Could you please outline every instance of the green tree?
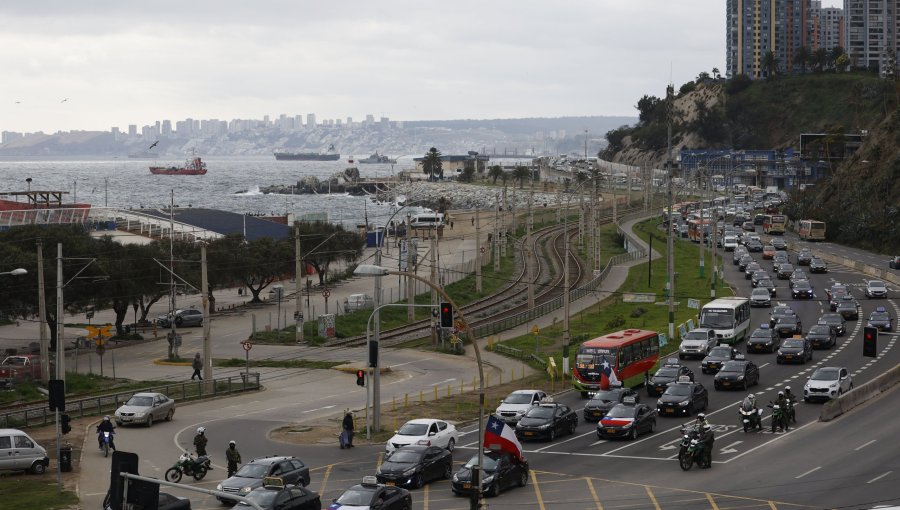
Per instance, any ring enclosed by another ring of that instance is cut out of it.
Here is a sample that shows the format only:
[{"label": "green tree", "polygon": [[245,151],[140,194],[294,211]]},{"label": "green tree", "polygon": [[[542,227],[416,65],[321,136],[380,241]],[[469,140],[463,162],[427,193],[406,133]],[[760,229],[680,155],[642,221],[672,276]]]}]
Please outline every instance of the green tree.
[{"label": "green tree", "polygon": [[712,69],[712,74],[714,78],[714,79],[718,80],[721,79],[721,74],[719,68],[715,67],[713,68]]},{"label": "green tree", "polygon": [[423,166],[423,171],[429,176],[429,180],[443,179],[443,173],[441,157],[441,152],[434,147],[431,147],[428,152],[424,155]]},{"label": "green tree", "polygon": [[[300,229],[302,256],[303,261],[313,266],[318,274],[320,286],[327,282],[327,274],[332,263],[339,262],[350,264],[358,260],[362,254],[365,244],[365,238],[355,233],[346,231],[343,226],[319,221],[315,222],[301,222]],[[293,243],[293,236],[289,242]]]},{"label": "green tree", "polygon": [[[98,266],[108,278],[97,283],[99,293],[108,297],[115,316],[116,336],[121,337],[125,335],[124,324],[131,309],[137,310],[147,296],[155,302],[168,293],[168,288],[160,284],[169,279],[161,280],[162,268],[153,260],[161,255],[153,245],[130,244],[124,245],[116,241],[110,236],[105,236],[97,241],[100,257],[97,262]],[[144,312],[141,319],[147,318]]]},{"label": "green tree", "polygon": [[815,50],[812,55],[812,63],[814,70],[821,72],[828,66],[828,51],[824,48],[820,47]]},{"label": "green tree", "polygon": [[800,66],[801,72],[802,74],[806,74],[807,66],[812,62],[813,58],[813,54],[807,46],[802,46],[798,48],[794,56],[793,60],[795,64]]},{"label": "green tree", "polygon": [[499,165],[492,165],[488,171],[488,177],[492,179],[492,184],[496,185],[497,179],[502,177],[503,173],[504,173],[502,167]]},{"label": "green tree", "polygon": [[648,123],[658,119],[660,105],[664,103],[659,98],[645,94],[637,103],[636,108],[639,112],[639,119],[641,123]]},{"label": "green tree", "polygon": [[521,190],[524,186],[524,182],[530,177],[531,173],[527,167],[523,166],[516,166],[513,172],[513,178],[520,183],[518,184]]},{"label": "green tree", "polygon": [[775,77],[776,73],[777,74],[780,63],[779,59],[775,55],[770,49],[763,56],[761,63],[761,65],[766,74],[766,77],[770,79]]}]

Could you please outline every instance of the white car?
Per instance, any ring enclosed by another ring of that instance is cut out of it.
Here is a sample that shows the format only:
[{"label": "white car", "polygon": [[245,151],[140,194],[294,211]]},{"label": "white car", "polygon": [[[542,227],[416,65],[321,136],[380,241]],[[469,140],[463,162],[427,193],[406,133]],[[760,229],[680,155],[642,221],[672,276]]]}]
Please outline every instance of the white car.
[{"label": "white car", "polygon": [[706,356],[712,348],[718,346],[718,341],[715,333],[712,329],[706,328],[695,328],[684,335],[680,344],[678,353],[679,359],[684,359],[687,357],[698,357],[702,358]]},{"label": "white car", "polygon": [[513,392],[503,399],[494,413],[498,418],[506,423],[513,425],[517,424],[527,411],[533,407],[539,405],[542,400],[547,397],[545,392],[538,390],[518,390]]},{"label": "white car", "polygon": [[738,245],[736,237],[732,236],[726,236],[723,241],[722,245],[725,251],[734,251]]},{"label": "white car", "polygon": [[887,298],[887,289],[883,281],[877,280],[870,280],[866,282],[865,294],[867,298]]},{"label": "white car", "polygon": [[846,367],[819,367],[811,376],[804,385],[803,394],[804,401],[821,400],[826,401],[840,396],[844,393],[851,390],[853,386],[851,375]]},{"label": "white car", "polygon": [[436,419],[415,419],[407,422],[396,431],[394,436],[386,443],[386,452],[389,453],[403,446],[417,444],[442,447],[452,452],[459,437],[458,431],[454,425],[445,421]]}]

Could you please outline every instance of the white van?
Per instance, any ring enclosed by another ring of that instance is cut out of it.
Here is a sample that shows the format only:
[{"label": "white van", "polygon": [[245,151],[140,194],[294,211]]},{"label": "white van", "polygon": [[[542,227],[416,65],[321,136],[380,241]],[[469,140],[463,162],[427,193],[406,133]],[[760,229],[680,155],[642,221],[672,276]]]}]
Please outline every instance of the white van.
[{"label": "white van", "polygon": [[723,242],[723,247],[725,251],[734,251],[738,244],[736,236],[725,236]]},{"label": "white van", "polygon": [[410,224],[411,228],[435,228],[443,226],[444,215],[440,213],[420,213],[411,217]]},{"label": "white van", "polygon": [[49,460],[46,450],[23,431],[16,429],[0,429],[0,471],[22,471],[26,470],[36,474],[44,473],[49,465]]}]

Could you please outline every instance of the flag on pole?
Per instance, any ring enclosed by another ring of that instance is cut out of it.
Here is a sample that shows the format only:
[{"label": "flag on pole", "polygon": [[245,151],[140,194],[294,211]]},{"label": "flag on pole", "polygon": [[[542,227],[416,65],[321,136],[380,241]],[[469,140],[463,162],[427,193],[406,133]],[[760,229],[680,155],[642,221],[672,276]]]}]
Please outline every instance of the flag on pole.
[{"label": "flag on pole", "polygon": [[601,389],[605,390],[609,389],[610,385],[618,385],[619,381],[613,369],[608,360],[604,359],[600,366],[601,370]]},{"label": "flag on pole", "polygon": [[493,450],[498,448],[511,454],[516,456],[519,460],[523,460],[522,453],[522,448],[512,428],[501,420],[494,416],[490,416],[486,425],[484,437],[484,446]]}]

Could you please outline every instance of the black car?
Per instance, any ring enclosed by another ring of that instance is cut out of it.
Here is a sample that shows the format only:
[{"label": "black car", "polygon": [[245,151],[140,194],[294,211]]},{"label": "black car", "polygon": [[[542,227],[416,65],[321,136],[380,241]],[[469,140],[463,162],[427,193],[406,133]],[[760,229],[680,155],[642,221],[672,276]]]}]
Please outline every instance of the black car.
[{"label": "black car", "polygon": [[748,265],[754,262],[754,260],[752,256],[748,254],[742,256],[739,260],[738,265],[740,271],[745,271]]},{"label": "black car", "polygon": [[515,433],[518,439],[545,439],[554,440],[557,436],[565,434],[574,434],[578,421],[577,413],[568,406],[560,403],[543,403],[528,410],[515,427]]},{"label": "black car", "polygon": [[802,334],[802,321],[797,315],[785,315],[779,318],[774,328],[776,331],[782,338]]},{"label": "black car", "polygon": [[783,239],[778,237],[774,237],[770,242],[770,244],[778,250],[784,250],[787,248],[787,244],[785,240]]},{"label": "black car", "polygon": [[845,327],[844,317],[837,313],[825,313],[816,321],[821,324],[823,323],[829,325],[833,330],[837,336],[844,336],[846,330]]},{"label": "black car", "polygon": [[772,353],[780,346],[781,340],[780,336],[767,324],[763,324],[751,333],[747,340],[747,352],[767,352]]},{"label": "black car", "polygon": [[792,289],[793,285],[798,281],[803,280],[809,280],[809,277],[804,270],[800,268],[796,268],[790,276],[789,280],[789,284]]},{"label": "black car", "polygon": [[752,361],[746,360],[727,361],[714,377],[714,387],[716,390],[725,389],[737,389],[746,390],[748,387],[759,384],[759,368]]},{"label": "black car", "polygon": [[408,490],[398,487],[378,484],[374,476],[363,477],[363,483],[353,486],[346,490],[329,506],[329,510],[338,510],[344,507],[385,510],[407,510],[412,508],[412,499]]},{"label": "black car", "polygon": [[757,240],[753,239],[748,241],[745,245],[749,252],[762,252],[764,247],[762,243]]},{"label": "black car", "polygon": [[606,390],[601,390],[595,393],[589,401],[585,405],[583,411],[584,420],[590,422],[597,422],[610,409],[617,404],[623,402],[626,397],[632,397],[639,401],[639,397],[638,392],[630,388],[619,387]]},{"label": "black car", "polygon": [[815,257],[811,259],[809,265],[809,269],[810,273],[828,273],[828,267],[826,262],[820,258]]},{"label": "black car", "polygon": [[843,284],[838,283],[831,286],[830,288],[826,289],[826,295],[829,299],[831,311],[836,311],[837,306],[842,297],[846,295],[850,295],[850,291],[848,286]]},{"label": "black car", "polygon": [[771,278],[767,271],[761,269],[754,272],[751,276],[751,284],[753,288],[757,287],[760,280],[771,280]]},{"label": "black car", "polygon": [[773,261],[773,271],[777,272],[780,266],[786,264],[790,264],[787,255],[782,252],[776,252],[772,259]]},{"label": "black car", "polygon": [[452,473],[452,453],[446,449],[437,446],[415,445],[406,445],[394,450],[386,457],[376,473],[377,483],[415,488],[421,488],[426,482],[437,479],[449,479]]},{"label": "black car", "polygon": [[798,363],[805,364],[807,360],[812,361],[812,345],[808,338],[790,338],[785,340],[777,352],[776,361],[778,364],[787,363]]},{"label": "black car", "polygon": [[[648,396],[656,397],[662,394],[669,383],[677,381],[682,376],[686,376],[690,381],[694,381],[694,375],[691,369],[672,360],[668,360],[664,365],[660,367],[650,379],[647,388]],[[587,409],[584,413],[587,414]]]},{"label": "black car", "polygon": [[738,265],[743,257],[748,254],[748,252],[740,247],[739,247],[734,251],[733,256],[733,265]]},{"label": "black car", "polygon": [[[218,484],[217,490],[240,495],[245,494],[254,488],[261,487],[265,478],[270,477],[277,477],[282,479],[285,484],[289,484],[307,486],[310,482],[309,468],[297,458],[288,456],[269,456],[254,459],[240,467],[234,475]],[[231,500],[219,499],[224,503],[231,503]]]},{"label": "black car", "polygon": [[836,335],[833,329],[827,324],[817,324],[812,326],[811,326],[806,335],[806,339],[810,341],[812,348],[816,348],[823,349],[830,348],[836,345]]},{"label": "black car", "polygon": [[870,315],[867,322],[867,326],[874,327],[881,331],[893,331],[893,319],[892,317],[885,307],[877,307]]},{"label": "black car", "polygon": [[779,263],[778,266],[776,275],[778,279],[789,279],[794,270],[794,266],[789,263]]},{"label": "black car", "polygon": [[596,430],[599,439],[622,437],[634,440],[641,434],[654,432],[656,427],[657,411],[644,404],[636,403],[622,403],[615,406],[598,422]]},{"label": "black car", "polygon": [[807,280],[797,280],[791,290],[792,296],[795,299],[799,299],[803,298],[808,299],[812,299],[814,296],[814,290],[809,281]]},{"label": "black car", "polygon": [[857,320],[859,315],[859,307],[857,301],[851,295],[845,295],[838,301],[835,311],[841,315],[846,320]]},{"label": "black car", "polygon": [[[483,493],[492,496],[498,496],[501,491],[514,486],[525,487],[529,476],[529,466],[527,460],[521,460],[507,452],[499,451],[485,451],[482,484]],[[470,494],[477,491],[477,482],[472,483],[472,467],[478,465],[478,455],[476,454],[461,468],[453,475],[451,487],[454,494]]]},{"label": "black car", "polygon": [[774,327],[780,318],[786,315],[795,315],[795,312],[788,306],[781,303],[774,307],[770,315],[770,327]]},{"label": "black car", "polygon": [[776,287],[774,283],[771,279],[762,279],[757,283],[756,288],[763,288],[769,291],[770,297],[776,297],[777,291]]},{"label": "black car", "polygon": [[703,373],[716,373],[726,361],[744,359],[744,355],[731,346],[727,345],[719,345],[710,350],[707,356],[701,361],[701,369]]},{"label": "black car", "polygon": [[689,415],[706,409],[708,405],[708,392],[702,384],[698,382],[692,382],[688,380],[683,380],[668,385],[665,392],[661,395],[657,402],[657,412],[659,416],[678,416]]},{"label": "black car", "polygon": [[750,280],[754,272],[755,272],[761,269],[761,267],[758,262],[753,262],[748,264],[744,270],[745,274],[745,279]]},{"label": "black car", "polygon": [[798,253],[797,260],[797,264],[802,266],[805,265],[809,266],[813,257],[810,250],[804,248]]},{"label": "black car", "polygon": [[[264,479],[264,485],[251,491],[245,497],[267,510],[321,510],[321,504],[320,495],[305,488],[290,485],[284,485],[280,478]],[[240,502],[234,506],[232,510],[246,510],[252,508],[250,505]]]}]

